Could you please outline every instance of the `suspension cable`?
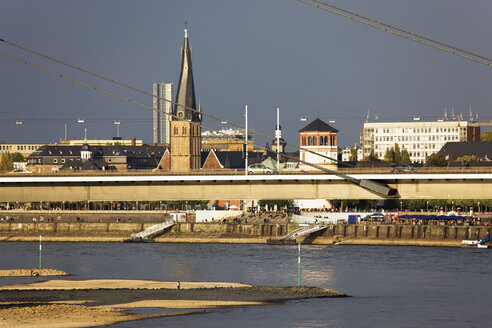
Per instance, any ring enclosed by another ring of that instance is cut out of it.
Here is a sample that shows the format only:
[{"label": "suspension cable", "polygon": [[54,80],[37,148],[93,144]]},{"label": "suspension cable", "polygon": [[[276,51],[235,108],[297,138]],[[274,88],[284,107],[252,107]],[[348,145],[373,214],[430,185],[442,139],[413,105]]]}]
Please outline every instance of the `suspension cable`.
[{"label": "suspension cable", "polygon": [[[395,28],[388,24],[381,23],[377,21],[345,10],[337,9],[343,11],[341,12],[309,2],[305,0],[298,0],[298,1],[311,6],[343,17],[392,34],[445,52],[491,67],[492,63],[488,62],[492,59],[472,53],[441,42],[438,42],[428,38],[422,37],[417,34],[411,33],[399,28]],[[310,0],[322,4],[335,9],[336,7],[325,3],[325,2],[314,0]],[[368,22],[356,17],[360,17],[371,22]],[[404,33],[410,34],[411,36],[403,34]],[[378,24],[383,25],[383,26],[376,25]],[[435,45],[431,42],[437,43]],[[478,57],[478,58],[471,57],[473,56]],[[446,48],[448,48],[454,49],[452,50]]]},{"label": "suspension cable", "polygon": [[349,14],[375,23],[405,33],[416,37],[422,39],[435,43],[448,48],[452,49],[486,60],[490,62],[492,61],[492,59],[475,53],[470,51],[465,50],[449,44],[432,39],[419,34],[414,33],[403,29],[371,18],[366,16],[361,15],[357,13],[341,8],[319,0],[310,0],[321,4],[324,6],[332,8]]}]

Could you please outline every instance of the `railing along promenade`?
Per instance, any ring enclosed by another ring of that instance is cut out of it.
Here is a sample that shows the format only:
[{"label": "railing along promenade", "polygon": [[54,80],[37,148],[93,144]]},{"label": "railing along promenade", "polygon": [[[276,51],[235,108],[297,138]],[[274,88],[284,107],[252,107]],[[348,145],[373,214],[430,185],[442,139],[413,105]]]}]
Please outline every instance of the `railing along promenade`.
[{"label": "railing along promenade", "polygon": [[368,169],[350,168],[336,171],[346,176],[309,171],[289,170],[282,171],[278,174],[264,175],[245,175],[243,170],[198,170],[191,172],[162,172],[141,171],[115,172],[63,172],[51,174],[5,174],[0,176],[0,201],[17,201],[21,202],[40,201],[116,201],[120,200],[137,201],[167,200],[254,199],[378,199],[383,197],[353,182],[353,180],[375,183],[397,189],[395,197],[405,199],[492,199],[492,168],[421,168],[415,173],[391,173],[389,168],[372,168]]},{"label": "railing along promenade", "polygon": [[[60,171],[56,173],[10,173],[0,172],[0,177],[25,176],[44,176],[48,177],[53,176],[130,176],[153,175],[173,176],[190,175],[245,175],[244,169],[219,169],[217,170],[193,170],[180,172],[157,170],[142,170],[112,171],[90,170],[78,171],[74,170]],[[469,168],[461,167],[425,167],[417,168],[417,172],[412,174],[440,174],[451,173],[462,174],[464,173],[471,174],[492,173],[492,166],[490,167],[473,167]],[[339,168],[335,171],[344,174],[391,174],[391,167],[373,168],[354,168]],[[317,170],[308,170],[284,169],[277,173],[281,175],[306,174],[330,174],[321,172]]]}]

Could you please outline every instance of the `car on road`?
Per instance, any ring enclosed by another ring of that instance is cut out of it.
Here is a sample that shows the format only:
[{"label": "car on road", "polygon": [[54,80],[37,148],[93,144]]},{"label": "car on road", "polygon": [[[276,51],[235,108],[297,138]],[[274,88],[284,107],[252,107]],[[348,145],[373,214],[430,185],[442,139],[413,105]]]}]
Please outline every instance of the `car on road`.
[{"label": "car on road", "polygon": [[391,171],[393,173],[416,173],[418,170],[416,168],[409,165],[393,165]]},{"label": "car on road", "polygon": [[262,164],[253,164],[248,166],[248,174],[273,174],[274,170]]}]

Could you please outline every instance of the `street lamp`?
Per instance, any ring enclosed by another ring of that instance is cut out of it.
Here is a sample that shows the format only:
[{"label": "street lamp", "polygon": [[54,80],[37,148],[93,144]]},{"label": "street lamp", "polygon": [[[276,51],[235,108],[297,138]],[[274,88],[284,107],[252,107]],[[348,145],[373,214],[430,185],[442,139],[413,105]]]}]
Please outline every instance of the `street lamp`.
[{"label": "street lamp", "polygon": [[400,201],[400,211],[402,211],[402,201]]},{"label": "street lamp", "polygon": [[427,211],[428,213],[429,209],[428,207],[429,203],[430,202],[426,201],[427,207]]},{"label": "street lamp", "polygon": [[[77,121],[78,123],[83,124],[85,123],[85,119],[83,118],[78,118]],[[87,140],[87,129],[84,129],[84,140]]]},{"label": "street lamp", "polygon": [[121,121],[114,121],[114,125],[116,125],[117,129],[117,136],[119,139],[120,134],[119,136],[119,127],[121,123]]}]

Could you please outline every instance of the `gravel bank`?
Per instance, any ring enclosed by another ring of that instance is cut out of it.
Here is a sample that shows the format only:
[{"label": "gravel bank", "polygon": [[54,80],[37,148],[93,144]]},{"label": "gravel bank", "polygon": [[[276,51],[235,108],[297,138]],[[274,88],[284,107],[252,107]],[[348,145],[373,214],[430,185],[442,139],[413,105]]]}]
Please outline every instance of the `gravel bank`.
[{"label": "gravel bank", "polygon": [[35,276],[64,276],[68,274],[65,272],[49,268],[19,268],[21,269],[1,270],[0,271],[0,277],[14,277]]}]

